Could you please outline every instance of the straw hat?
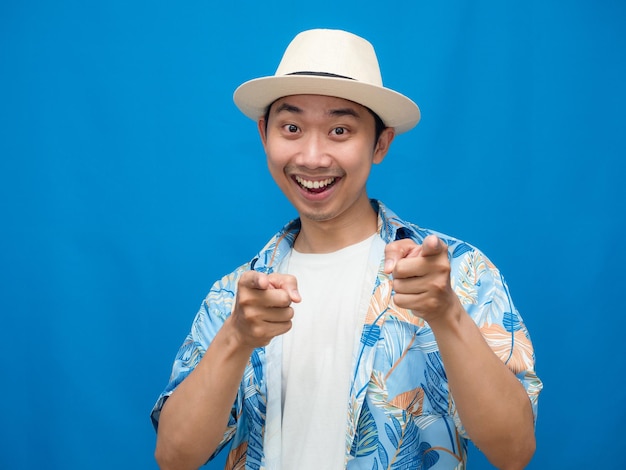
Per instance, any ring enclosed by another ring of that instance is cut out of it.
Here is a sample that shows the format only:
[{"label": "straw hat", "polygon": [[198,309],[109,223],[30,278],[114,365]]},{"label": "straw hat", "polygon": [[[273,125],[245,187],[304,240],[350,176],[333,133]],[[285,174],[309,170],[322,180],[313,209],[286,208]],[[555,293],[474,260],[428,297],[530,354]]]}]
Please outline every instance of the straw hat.
[{"label": "straw hat", "polygon": [[395,128],[397,134],[408,131],[416,125],[420,118],[420,110],[414,102],[404,95],[383,86],[379,65],[373,46],[367,40],[348,32],[339,30],[315,29],[299,33],[288,46],[274,76],[262,77],[245,82],[236,89],[233,97],[236,105],[244,114],[255,121],[264,115],[267,107],[281,97],[299,94],[309,94],[324,95],[342,98],[358,103],[370,109],[380,117],[386,126]]}]

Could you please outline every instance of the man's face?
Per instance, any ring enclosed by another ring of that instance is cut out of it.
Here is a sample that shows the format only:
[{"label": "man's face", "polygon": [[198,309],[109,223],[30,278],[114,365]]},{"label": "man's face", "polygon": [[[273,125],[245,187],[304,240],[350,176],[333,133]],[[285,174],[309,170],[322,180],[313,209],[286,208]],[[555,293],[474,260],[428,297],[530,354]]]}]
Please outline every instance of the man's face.
[{"label": "man's face", "polygon": [[375,143],[375,120],[367,108],[348,100],[320,95],[294,95],[279,99],[271,106],[267,124],[263,118],[259,122],[259,128],[265,149],[270,172],[277,184],[296,209],[301,218],[319,222],[348,218],[348,220],[363,216],[363,210],[371,210],[366,190],[366,184],[372,164],[382,161],[394,136],[393,129],[386,129]]}]

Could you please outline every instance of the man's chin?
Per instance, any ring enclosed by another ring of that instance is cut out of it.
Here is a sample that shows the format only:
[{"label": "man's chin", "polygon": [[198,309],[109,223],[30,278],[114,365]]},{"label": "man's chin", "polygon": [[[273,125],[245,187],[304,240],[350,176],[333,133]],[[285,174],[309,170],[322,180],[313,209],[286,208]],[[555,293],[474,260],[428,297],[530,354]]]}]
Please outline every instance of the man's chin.
[{"label": "man's chin", "polygon": [[319,209],[315,209],[308,207],[303,208],[301,207],[298,211],[299,215],[301,219],[306,219],[315,222],[325,222],[333,219],[337,215],[329,210]]},{"label": "man's chin", "polygon": [[330,220],[334,217],[333,216],[327,213],[317,212],[308,212],[304,213],[300,213],[300,218],[304,218],[311,221],[316,222],[325,222]]}]

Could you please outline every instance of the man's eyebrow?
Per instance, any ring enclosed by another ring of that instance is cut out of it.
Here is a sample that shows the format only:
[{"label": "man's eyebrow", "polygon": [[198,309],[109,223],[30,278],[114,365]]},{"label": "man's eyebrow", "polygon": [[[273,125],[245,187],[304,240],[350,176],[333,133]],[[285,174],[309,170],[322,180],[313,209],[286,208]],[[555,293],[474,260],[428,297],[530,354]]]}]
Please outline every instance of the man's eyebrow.
[{"label": "man's eyebrow", "polygon": [[332,109],[328,111],[328,115],[335,117],[347,116],[351,116],[357,119],[361,119],[361,116],[355,109],[351,108],[338,108],[336,109]]},{"label": "man's eyebrow", "polygon": [[[328,110],[326,114],[332,117],[351,116],[360,120],[361,116],[359,112],[353,108],[349,107],[343,108],[337,108]],[[304,111],[299,107],[286,102],[282,102],[279,106],[275,108],[274,113],[278,114],[282,112],[287,112],[297,114],[303,114]]]},{"label": "man's eyebrow", "polygon": [[298,107],[285,102],[281,104],[275,109],[275,113],[277,114],[284,111],[298,114],[302,114],[302,109],[298,108]]}]

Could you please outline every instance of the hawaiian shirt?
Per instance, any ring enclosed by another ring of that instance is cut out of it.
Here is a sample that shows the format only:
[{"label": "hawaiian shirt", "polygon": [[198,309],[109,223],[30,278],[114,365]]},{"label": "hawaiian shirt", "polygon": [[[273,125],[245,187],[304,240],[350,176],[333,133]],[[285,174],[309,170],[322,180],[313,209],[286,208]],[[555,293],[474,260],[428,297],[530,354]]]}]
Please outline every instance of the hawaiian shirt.
[{"label": "hawaiian shirt", "polygon": [[[395,305],[391,277],[383,272],[384,259],[380,259],[378,272],[360,336],[355,347],[345,435],[345,468],[350,469],[465,469],[468,439],[449,391],[446,373],[435,338],[428,324],[410,312]],[[527,391],[536,419],[538,398],[542,385],[534,370],[534,351],[527,329],[512,302],[507,285],[497,268],[475,247],[449,236],[403,221],[379,201],[371,200],[373,207],[378,211],[379,235],[386,244],[407,237],[420,244],[427,235],[435,234],[448,245],[452,286],[465,309],[480,329],[489,346],[517,377]],[[280,389],[275,383],[280,380],[281,348],[272,347],[273,342],[254,351],[245,370],[223,439],[215,454],[230,442],[230,449],[225,469],[280,469],[280,430],[280,403],[270,391]],[[290,251],[300,228],[299,219],[288,224],[250,261],[214,284],[195,317],[191,330],[176,356],[170,380],[154,407],[151,416],[156,430],[162,405],[173,391],[195,367],[233,308],[238,279],[247,270],[253,269],[265,273],[275,272],[281,261]]]}]

